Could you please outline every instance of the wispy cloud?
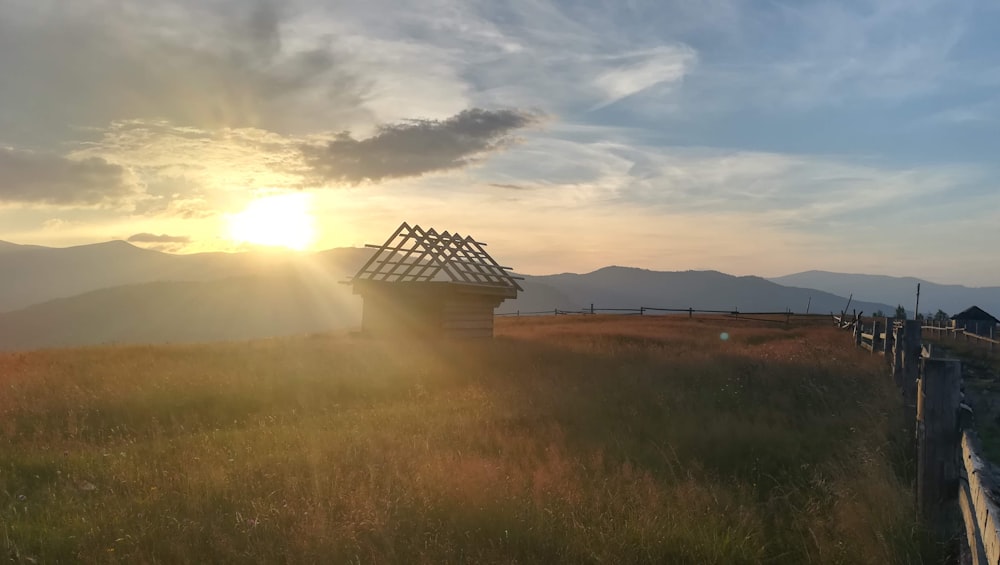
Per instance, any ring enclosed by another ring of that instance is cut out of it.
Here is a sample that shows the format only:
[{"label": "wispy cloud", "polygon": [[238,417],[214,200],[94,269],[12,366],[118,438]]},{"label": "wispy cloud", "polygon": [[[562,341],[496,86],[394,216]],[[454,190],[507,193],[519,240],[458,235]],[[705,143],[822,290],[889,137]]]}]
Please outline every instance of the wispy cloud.
[{"label": "wispy cloud", "polygon": [[681,80],[698,58],[691,47],[683,46],[674,47],[663,46],[652,50],[625,54],[609,58],[612,68],[599,75],[594,81],[597,87],[605,92],[606,98],[592,109],[605,107],[656,85],[673,83]]}]

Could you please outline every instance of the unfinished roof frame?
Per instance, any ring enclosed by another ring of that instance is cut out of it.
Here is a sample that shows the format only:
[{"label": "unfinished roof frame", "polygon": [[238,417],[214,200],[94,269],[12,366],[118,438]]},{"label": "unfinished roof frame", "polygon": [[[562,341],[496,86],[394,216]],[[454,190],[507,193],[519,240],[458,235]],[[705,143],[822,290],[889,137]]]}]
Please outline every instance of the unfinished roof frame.
[{"label": "unfinished roof frame", "polygon": [[[351,279],[353,283],[368,281],[386,283],[450,282],[454,284],[467,285],[495,293],[516,297],[517,292],[524,289],[516,282],[524,278],[510,275],[510,267],[502,266],[494,260],[484,248],[486,244],[458,233],[439,232],[432,228],[426,229],[403,222],[382,245],[366,244],[366,247],[378,249]],[[442,275],[446,276],[449,281],[440,281]]]}]

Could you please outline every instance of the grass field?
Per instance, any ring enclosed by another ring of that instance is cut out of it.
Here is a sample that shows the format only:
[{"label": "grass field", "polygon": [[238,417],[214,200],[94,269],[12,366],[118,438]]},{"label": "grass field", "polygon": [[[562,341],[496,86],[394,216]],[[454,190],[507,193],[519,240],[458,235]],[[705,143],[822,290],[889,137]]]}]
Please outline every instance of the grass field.
[{"label": "grass field", "polygon": [[850,335],[825,326],[797,327],[702,319],[598,316],[500,320],[495,341],[451,343],[383,342],[340,335],[212,345],[92,348],[0,355],[0,548],[15,562],[131,561],[140,563],[279,562],[308,563],[578,562],[611,563],[926,563],[937,560],[913,525],[913,499],[899,404],[882,360],[849,346]]}]

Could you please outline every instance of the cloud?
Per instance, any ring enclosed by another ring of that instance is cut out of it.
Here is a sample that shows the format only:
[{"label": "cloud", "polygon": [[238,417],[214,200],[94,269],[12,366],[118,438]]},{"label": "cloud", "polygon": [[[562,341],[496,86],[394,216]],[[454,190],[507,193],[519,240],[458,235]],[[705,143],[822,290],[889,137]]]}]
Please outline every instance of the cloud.
[{"label": "cloud", "polygon": [[413,177],[428,173],[460,168],[470,165],[485,154],[500,150],[511,142],[510,132],[535,124],[539,119],[537,115],[515,110],[496,110],[470,109],[444,120],[413,120],[399,124],[382,126],[373,137],[359,140],[344,132],[325,144],[304,146],[306,161],[312,168],[315,175],[326,181],[356,184],[367,181],[376,182],[390,178]]},{"label": "cloud", "polygon": [[597,109],[607,106],[659,84],[679,82],[689,71],[697,60],[697,53],[688,46],[663,46],[644,52],[629,53],[611,58],[614,67],[595,78],[595,85],[607,95],[605,99],[593,108]]},{"label": "cloud", "polygon": [[497,188],[508,190],[515,190],[520,191],[529,189],[527,186],[515,184],[505,183],[488,183],[488,185]]},{"label": "cloud", "polygon": [[483,184],[525,186],[537,189],[520,193],[520,203],[534,208],[594,214],[599,210],[640,209],[650,213],[687,215],[740,214],[762,226],[778,227],[791,233],[820,233],[840,235],[853,226],[890,225],[914,216],[929,217],[955,202],[975,202],[971,192],[980,186],[979,208],[993,210],[984,187],[990,185],[988,169],[966,165],[898,165],[871,159],[848,159],[838,155],[796,154],[697,147],[661,147],[616,141],[614,130],[589,140],[574,134],[528,136],[518,150],[499,155],[474,173]]},{"label": "cloud", "polygon": [[188,243],[192,240],[187,236],[173,236],[165,234],[160,234],[158,235],[144,232],[132,235],[127,240],[128,242],[139,243]]},{"label": "cloud", "polygon": [[33,152],[0,147],[0,201],[8,202],[57,205],[93,205],[117,203],[135,191],[125,168],[98,157],[93,157],[76,160],[49,153]]},{"label": "cloud", "polygon": [[84,2],[56,10],[31,0],[6,0],[0,3],[0,71],[6,78],[0,84],[0,143],[29,143],[50,147],[66,138],[80,136],[81,128],[98,127],[123,119],[159,119],[209,129],[225,127],[258,127],[286,133],[309,133],[320,123],[322,129],[337,129],[369,120],[363,105],[366,88],[362,80],[342,64],[344,57],[324,34],[292,30],[289,21],[298,15],[290,9],[279,9],[276,2],[166,2],[154,9],[135,10],[117,2]]}]

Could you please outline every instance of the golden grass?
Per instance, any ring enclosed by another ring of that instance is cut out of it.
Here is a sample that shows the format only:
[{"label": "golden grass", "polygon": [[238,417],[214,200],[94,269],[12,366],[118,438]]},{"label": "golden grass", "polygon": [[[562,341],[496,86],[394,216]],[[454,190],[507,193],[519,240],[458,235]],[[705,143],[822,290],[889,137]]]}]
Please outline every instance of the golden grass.
[{"label": "golden grass", "polygon": [[344,337],[315,337],[200,346],[128,347],[62,350],[0,355],[0,546],[16,562],[86,562],[195,563],[217,562],[508,563],[556,562],[665,563],[921,563],[908,479],[896,395],[879,361],[848,346],[849,336],[826,327],[780,326],[719,319],[598,316],[499,320],[496,340],[481,342],[390,342]]}]

